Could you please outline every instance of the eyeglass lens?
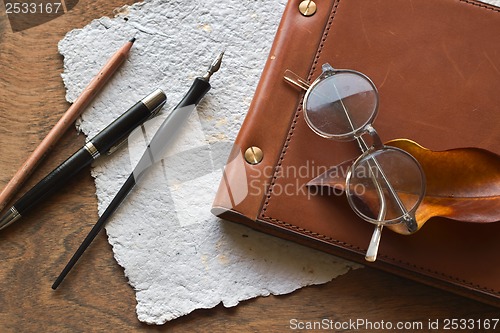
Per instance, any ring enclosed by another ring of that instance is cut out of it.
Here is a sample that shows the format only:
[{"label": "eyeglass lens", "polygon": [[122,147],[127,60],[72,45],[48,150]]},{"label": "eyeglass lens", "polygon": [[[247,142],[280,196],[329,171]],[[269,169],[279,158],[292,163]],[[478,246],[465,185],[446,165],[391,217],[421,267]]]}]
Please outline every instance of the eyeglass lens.
[{"label": "eyeglass lens", "polygon": [[305,110],[306,120],[312,129],[320,135],[328,138],[345,139],[353,139],[367,124],[371,123],[376,113],[378,102],[378,95],[373,85],[368,79],[361,75],[350,72],[340,72],[318,81],[311,90],[306,99]]},{"label": "eyeglass lens", "polygon": [[425,185],[425,180],[418,162],[408,154],[394,148],[386,147],[365,153],[353,164],[346,188],[346,193],[351,206],[360,217],[374,224],[390,224],[399,223],[403,217],[413,213],[421,201]]}]

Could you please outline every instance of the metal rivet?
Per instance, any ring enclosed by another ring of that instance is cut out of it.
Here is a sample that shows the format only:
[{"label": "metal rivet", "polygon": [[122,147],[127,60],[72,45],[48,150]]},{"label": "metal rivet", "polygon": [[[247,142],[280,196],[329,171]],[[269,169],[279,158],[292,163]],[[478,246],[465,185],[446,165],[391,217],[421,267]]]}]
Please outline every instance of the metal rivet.
[{"label": "metal rivet", "polygon": [[253,146],[251,147],[250,147],[246,150],[244,155],[245,159],[249,164],[254,164],[252,165],[258,164],[262,161],[263,157],[263,152],[259,147]]},{"label": "metal rivet", "polygon": [[311,16],[316,12],[317,8],[316,4],[314,1],[310,0],[303,0],[299,5],[299,10],[303,16]]}]

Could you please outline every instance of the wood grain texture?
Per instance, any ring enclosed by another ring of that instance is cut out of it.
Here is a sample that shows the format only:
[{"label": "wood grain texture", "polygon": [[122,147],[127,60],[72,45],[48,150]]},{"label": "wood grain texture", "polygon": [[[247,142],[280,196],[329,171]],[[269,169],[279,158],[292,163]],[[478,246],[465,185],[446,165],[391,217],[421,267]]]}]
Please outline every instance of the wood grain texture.
[{"label": "wood grain texture", "polygon": [[[56,292],[49,287],[97,218],[97,203],[92,179],[88,168],[61,192],[54,195],[39,209],[0,233],[0,332],[90,332],[95,331],[118,332],[159,331],[177,332],[194,331],[239,331],[248,332],[271,331],[290,331],[290,319],[347,321],[361,318],[373,321],[420,321],[427,323],[429,319],[460,318],[498,318],[498,309],[397,277],[366,268],[351,272],[325,285],[305,288],[287,296],[260,298],[242,303],[236,308],[227,309],[220,305],[214,309],[198,311],[159,327],[148,326],[139,322],[136,317],[134,292],[127,282],[122,269],[115,261],[104,233],[100,234],[80,262]],[[93,19],[103,16],[113,16],[113,9],[135,1],[96,1],[82,0],[72,11],[48,23],[17,33],[12,33],[3,6],[0,6],[0,186],[4,186],[29,154],[68,107],[64,99],[65,91],[61,78],[63,60],[57,51],[57,43],[70,30],[83,27]],[[22,194],[83,144],[85,139],[72,128],[22,189]]]}]

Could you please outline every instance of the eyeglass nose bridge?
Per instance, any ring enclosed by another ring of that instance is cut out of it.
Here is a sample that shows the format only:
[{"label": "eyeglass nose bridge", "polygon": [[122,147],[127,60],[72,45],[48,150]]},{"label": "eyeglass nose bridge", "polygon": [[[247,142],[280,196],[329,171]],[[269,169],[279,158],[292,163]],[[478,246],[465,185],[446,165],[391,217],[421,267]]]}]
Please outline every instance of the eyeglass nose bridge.
[{"label": "eyeglass nose bridge", "polygon": [[[375,149],[380,149],[384,147],[384,145],[381,140],[377,132],[374,127],[370,124],[367,124],[364,128],[360,130],[359,135],[355,136],[355,140],[357,141],[360,148],[362,152],[366,152],[368,150],[372,147]],[[371,140],[371,144],[368,144],[364,138],[365,134],[369,135]]]}]

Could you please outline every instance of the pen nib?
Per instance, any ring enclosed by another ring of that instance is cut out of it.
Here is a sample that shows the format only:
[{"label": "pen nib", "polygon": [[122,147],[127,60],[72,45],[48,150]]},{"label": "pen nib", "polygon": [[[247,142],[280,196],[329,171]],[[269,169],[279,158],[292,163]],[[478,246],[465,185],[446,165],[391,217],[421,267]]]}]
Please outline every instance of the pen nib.
[{"label": "pen nib", "polygon": [[223,50],[211,64],[208,69],[206,73],[203,77],[204,80],[209,81],[210,77],[216,72],[219,70],[222,62],[223,54],[224,56],[224,52]]}]

